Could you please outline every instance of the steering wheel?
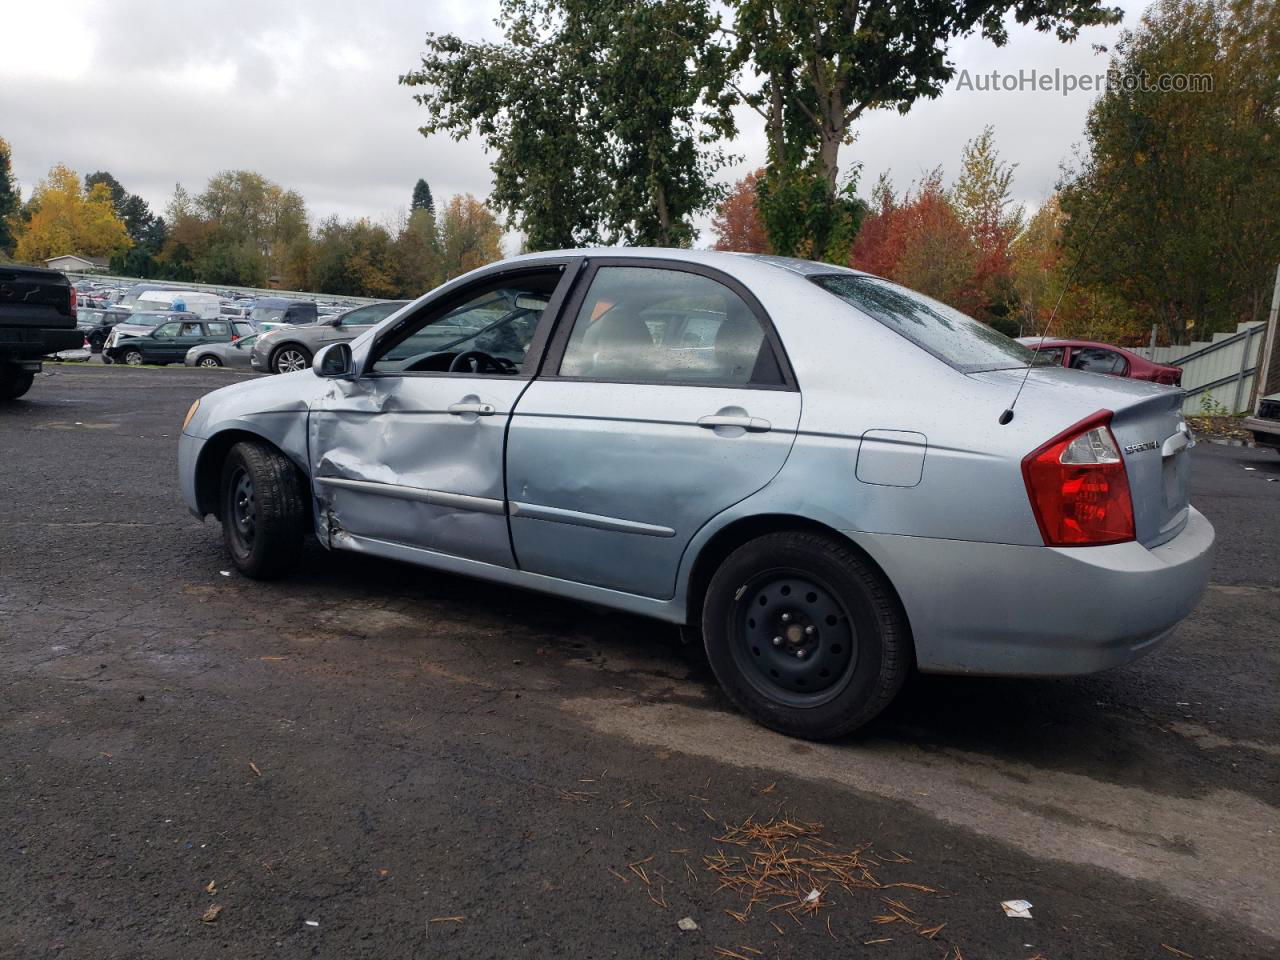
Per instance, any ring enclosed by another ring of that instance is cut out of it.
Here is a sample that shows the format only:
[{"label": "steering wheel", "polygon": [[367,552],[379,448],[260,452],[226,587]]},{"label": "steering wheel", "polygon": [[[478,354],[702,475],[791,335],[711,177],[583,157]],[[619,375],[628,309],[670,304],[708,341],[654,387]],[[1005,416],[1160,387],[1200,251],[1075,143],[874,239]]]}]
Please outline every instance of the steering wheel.
[{"label": "steering wheel", "polygon": [[472,372],[476,373],[491,372],[502,374],[511,374],[516,372],[516,365],[511,361],[501,357],[496,357],[483,351],[475,350],[461,352],[455,356],[449,366],[449,372]]}]

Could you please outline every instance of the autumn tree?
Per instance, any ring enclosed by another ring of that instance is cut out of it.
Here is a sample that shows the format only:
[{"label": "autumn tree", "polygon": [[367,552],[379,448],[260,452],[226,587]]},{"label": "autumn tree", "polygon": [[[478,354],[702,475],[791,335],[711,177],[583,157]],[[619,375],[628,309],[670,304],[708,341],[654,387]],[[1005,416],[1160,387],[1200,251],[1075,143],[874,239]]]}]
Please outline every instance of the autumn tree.
[{"label": "autumn tree", "polygon": [[323,293],[391,298],[397,294],[391,235],[386,228],[364,218],[344,223],[334,216],[323,221],[317,232],[312,253],[311,287]]},{"label": "autumn tree", "polygon": [[123,224],[114,212],[111,191],[107,185],[99,183],[85,190],[77,173],[60,164],[52,168],[47,178],[37,185],[32,198],[32,216],[23,228],[15,249],[15,258],[21,261],[36,262],[64,254],[77,254],[87,256],[110,256],[128,249],[132,242]]},{"label": "autumn tree", "polygon": [[717,207],[712,222],[712,230],[717,236],[712,248],[719,250],[755,253],[772,253],[758,209],[758,185],[765,171],[761,167],[737,181]]},{"label": "autumn tree", "polygon": [[1280,237],[1280,68],[1280,4],[1250,0],[1161,0],[1146,11],[1136,29],[1116,43],[1110,69],[1125,77],[1182,78],[1184,89],[1161,90],[1156,84],[1114,84],[1097,99],[1087,119],[1085,148],[1063,175],[1060,193],[1066,249],[1081,262],[1080,273],[1098,282],[1128,307],[1142,326],[1158,324],[1168,341],[1181,344],[1265,315]]},{"label": "autumn tree", "polygon": [[240,170],[223,172],[214,176],[195,201],[200,213],[211,227],[206,248],[198,257],[198,269],[213,282],[240,283],[263,287],[271,277],[281,277],[290,248],[309,233],[305,203],[299,193],[285,189],[255,172]]},{"label": "autumn tree", "polygon": [[442,212],[438,226],[441,264],[440,283],[502,258],[501,242],[502,232],[500,225],[487,206],[469,193],[452,197]]},{"label": "autumn tree", "polygon": [[779,252],[844,263],[864,209],[856,205],[854,167],[841,176],[840,149],[852,142],[854,124],[869,109],[890,109],[905,113],[919,98],[937,98],[956,70],[947,53],[954,40],[976,33],[998,46],[1007,43],[1009,20],[1055,34],[1062,42],[1074,40],[1082,27],[1119,22],[1122,12],[1097,0],[981,0],[961,4],[936,0],[908,5],[881,0],[853,4],[838,0],[739,0],[731,5],[732,65],[755,77],[750,89],[738,88],[740,99],[759,113],[765,123],[768,162],[761,186],[761,210],[773,247]]},{"label": "autumn tree", "polygon": [[972,284],[974,296],[979,300],[980,316],[1007,331],[1015,328],[1016,294],[1011,275],[1010,246],[1022,227],[1024,216],[1022,207],[1013,201],[1011,187],[1015,166],[1001,160],[994,142],[994,129],[988,125],[980,135],[967,143],[962,154],[961,172],[950,193],[955,212],[967,231],[976,255],[976,264]]},{"label": "autumn tree", "polygon": [[431,112],[422,134],[478,135],[494,155],[492,206],[525,235],[528,248],[535,250],[603,242],[686,245],[694,238],[693,218],[717,202],[721,189],[713,176],[726,159],[713,140],[733,130],[724,88],[724,53],[712,41],[718,21],[706,0],[504,0],[498,22],[504,36],[502,43],[468,43],[454,36],[429,34],[420,67],[399,80],[418,91],[413,98]]},{"label": "autumn tree", "polygon": [[12,160],[11,151],[7,142],[0,136],[0,256],[11,253],[14,242],[14,228],[12,220],[17,216],[21,203],[18,185],[12,173]]}]

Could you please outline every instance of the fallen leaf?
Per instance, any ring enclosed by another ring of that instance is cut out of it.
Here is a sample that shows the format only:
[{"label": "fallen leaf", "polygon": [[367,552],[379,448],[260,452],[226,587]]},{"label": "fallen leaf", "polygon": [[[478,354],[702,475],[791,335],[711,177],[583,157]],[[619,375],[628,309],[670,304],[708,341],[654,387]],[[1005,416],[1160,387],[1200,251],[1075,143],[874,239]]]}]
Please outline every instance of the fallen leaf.
[{"label": "fallen leaf", "polygon": [[210,906],[203,914],[201,918],[202,922],[207,923],[213,923],[217,921],[224,907],[215,904]]},{"label": "fallen leaf", "polygon": [[262,773],[255,763],[251,762],[250,761],[249,765],[251,769],[255,774],[256,776],[261,777]]},{"label": "fallen leaf", "polygon": [[211,880],[205,888],[206,892],[211,895],[216,894],[217,890],[216,885],[216,881]]}]

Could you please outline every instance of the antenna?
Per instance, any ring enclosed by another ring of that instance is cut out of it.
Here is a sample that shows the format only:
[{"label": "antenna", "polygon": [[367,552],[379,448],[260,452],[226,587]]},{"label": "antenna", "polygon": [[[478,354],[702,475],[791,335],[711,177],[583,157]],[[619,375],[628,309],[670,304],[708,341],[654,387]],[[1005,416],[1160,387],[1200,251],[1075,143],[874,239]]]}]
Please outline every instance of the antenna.
[{"label": "antenna", "polygon": [[1109,208],[1116,186],[1114,179],[1103,204],[1093,222],[1080,247],[1076,260],[1071,269],[1043,330],[1039,337],[1033,350],[1033,354],[1024,370],[1024,374],[1010,406],[1000,414],[998,421],[1000,425],[1006,425],[1014,419],[1014,409],[1031,371],[1035,364],[1040,349],[1048,335],[1065,294],[1072,284],[1081,265],[1087,248],[1103,217]]}]

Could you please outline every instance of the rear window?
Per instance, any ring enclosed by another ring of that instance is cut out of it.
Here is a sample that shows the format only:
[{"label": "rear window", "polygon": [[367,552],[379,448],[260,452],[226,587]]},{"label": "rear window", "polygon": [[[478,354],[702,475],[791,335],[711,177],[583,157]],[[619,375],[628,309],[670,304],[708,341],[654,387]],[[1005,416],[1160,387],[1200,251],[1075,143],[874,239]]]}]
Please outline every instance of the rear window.
[{"label": "rear window", "polygon": [[983,323],[931,298],[880,278],[857,275],[833,274],[812,277],[813,282],[906,338],[932,355],[965,373],[994,369],[1026,366],[1033,359],[1031,350]]}]

